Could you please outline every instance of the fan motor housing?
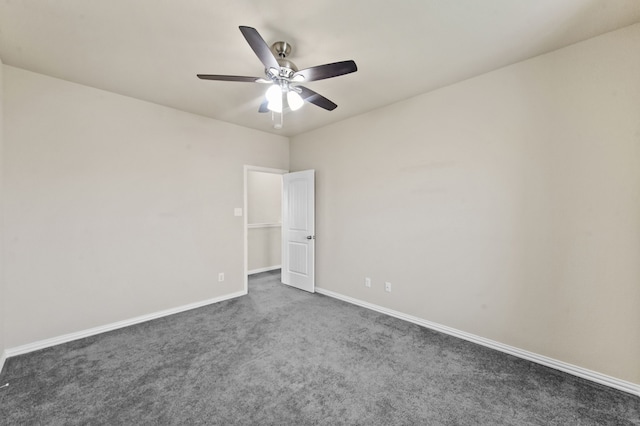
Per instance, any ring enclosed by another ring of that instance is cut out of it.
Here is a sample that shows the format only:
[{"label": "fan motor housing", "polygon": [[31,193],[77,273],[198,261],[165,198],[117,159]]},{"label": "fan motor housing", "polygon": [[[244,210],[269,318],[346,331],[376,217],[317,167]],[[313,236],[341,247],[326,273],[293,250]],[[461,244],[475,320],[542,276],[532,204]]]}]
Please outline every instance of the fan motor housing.
[{"label": "fan motor housing", "polygon": [[286,59],[282,59],[278,58],[277,61],[280,66],[280,74],[282,77],[291,78],[295,72],[299,71],[298,70],[297,66],[292,62]]},{"label": "fan motor housing", "polygon": [[271,49],[280,67],[279,76],[288,79],[292,78],[293,74],[298,71],[297,66],[291,61],[285,58],[290,55],[292,50],[292,46],[288,43],[284,41],[277,41],[271,45]]}]

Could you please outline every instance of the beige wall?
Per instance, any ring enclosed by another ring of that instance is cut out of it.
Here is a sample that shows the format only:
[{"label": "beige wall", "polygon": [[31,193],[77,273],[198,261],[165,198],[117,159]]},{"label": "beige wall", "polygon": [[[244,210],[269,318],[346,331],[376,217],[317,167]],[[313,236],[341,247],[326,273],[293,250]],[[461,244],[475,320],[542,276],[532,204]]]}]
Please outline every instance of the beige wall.
[{"label": "beige wall", "polygon": [[[288,169],[288,139],[271,135],[14,68],[5,65],[5,227],[3,231],[6,271],[7,326],[6,345],[12,347],[244,290],[243,263],[243,218],[234,216],[234,207],[243,207],[243,164],[256,164],[276,168]],[[217,273],[225,272],[225,283],[217,283]]]},{"label": "beige wall", "polygon": [[[640,25],[635,25],[293,138],[291,148],[291,170],[316,169],[317,183],[317,286],[638,384],[640,381],[640,164]],[[362,285],[365,275],[374,279],[371,290]],[[383,292],[383,281],[391,281],[393,293]]]},{"label": "beige wall", "polygon": [[281,227],[262,227],[258,228],[248,228],[248,273],[260,272],[265,270],[276,269],[281,266]]},{"label": "beige wall", "polygon": [[[247,176],[248,229],[248,268],[249,272],[268,268],[279,267],[281,263],[281,227],[270,226],[281,223],[282,183],[282,176],[278,174],[253,171],[248,171]],[[261,227],[251,227],[253,226],[261,225]]]},{"label": "beige wall", "polygon": [[282,199],[281,195],[282,189],[282,174],[270,173],[254,171],[247,171],[247,180],[248,224],[280,223],[282,219],[281,208]]}]

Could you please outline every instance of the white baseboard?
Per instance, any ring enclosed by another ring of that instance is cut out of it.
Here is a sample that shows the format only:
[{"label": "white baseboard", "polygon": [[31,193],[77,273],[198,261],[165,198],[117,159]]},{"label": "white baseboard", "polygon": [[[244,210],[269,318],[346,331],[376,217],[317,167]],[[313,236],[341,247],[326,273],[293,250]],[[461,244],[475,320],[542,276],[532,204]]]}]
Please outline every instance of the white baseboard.
[{"label": "white baseboard", "polygon": [[640,384],[633,383],[609,376],[590,370],[541,355],[478,336],[446,326],[363,301],[328,290],[317,287],[315,292],[397,318],[462,339],[524,359],[592,381],[597,383],[617,389],[640,397]]},{"label": "white baseboard", "polygon": [[251,275],[263,272],[265,272],[280,269],[281,269],[281,265],[274,265],[276,266],[271,266],[260,268],[255,269],[251,270],[248,271],[248,275]]},{"label": "white baseboard", "polygon": [[[0,354],[0,373],[2,373],[5,362],[8,356],[6,350],[1,353]],[[3,384],[1,383],[0,383],[1,386]]]},{"label": "white baseboard", "polygon": [[178,313],[198,308],[223,301],[246,295],[246,291],[242,291],[223,296],[173,308],[133,318],[64,335],[6,349],[2,361],[10,357],[24,354],[49,347],[110,331],[129,326]]}]

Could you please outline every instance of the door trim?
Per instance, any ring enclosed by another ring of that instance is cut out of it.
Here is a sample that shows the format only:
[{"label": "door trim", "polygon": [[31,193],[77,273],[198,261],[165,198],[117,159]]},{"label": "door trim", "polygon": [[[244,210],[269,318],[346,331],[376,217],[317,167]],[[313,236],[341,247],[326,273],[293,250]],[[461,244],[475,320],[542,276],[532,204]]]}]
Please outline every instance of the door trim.
[{"label": "door trim", "polygon": [[267,173],[278,174],[282,175],[290,172],[289,170],[248,165],[243,165],[243,186],[244,184],[243,193],[243,248],[244,252],[243,257],[243,266],[244,286],[243,288],[244,294],[248,294],[248,277],[249,273],[248,268],[248,172],[253,171]]}]

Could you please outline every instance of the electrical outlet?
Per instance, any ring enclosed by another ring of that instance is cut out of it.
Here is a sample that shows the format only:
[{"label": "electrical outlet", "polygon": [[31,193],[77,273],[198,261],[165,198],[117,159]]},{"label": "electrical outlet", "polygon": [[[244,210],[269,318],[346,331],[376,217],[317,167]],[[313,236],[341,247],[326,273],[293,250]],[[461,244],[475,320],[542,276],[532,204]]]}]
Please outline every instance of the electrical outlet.
[{"label": "electrical outlet", "polygon": [[365,281],[364,282],[366,287],[370,288],[371,286],[371,279],[369,277],[365,277]]},{"label": "electrical outlet", "polygon": [[385,291],[387,292],[391,292],[391,283],[389,282],[385,282]]},{"label": "electrical outlet", "polygon": [[219,273],[218,276],[218,282],[224,282],[225,278],[225,277],[224,273]]}]

